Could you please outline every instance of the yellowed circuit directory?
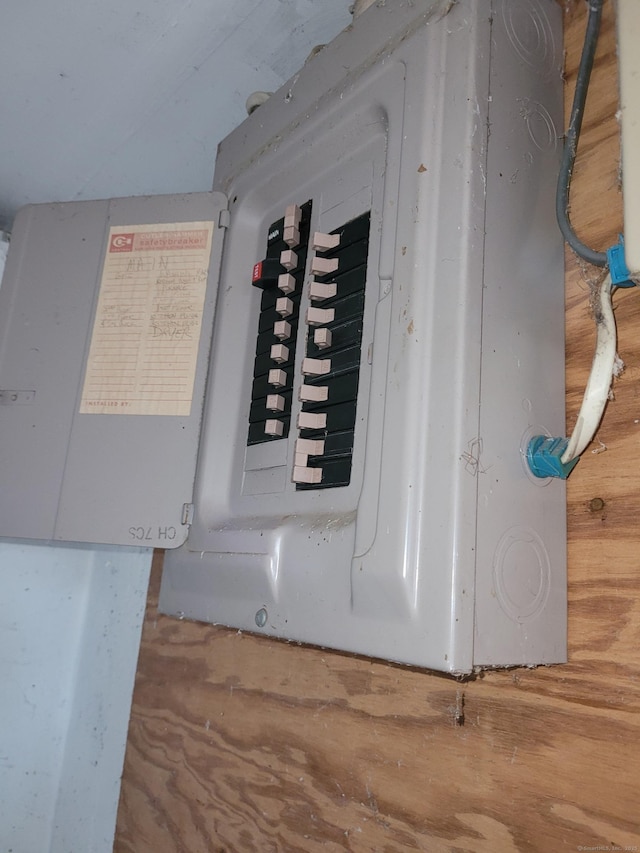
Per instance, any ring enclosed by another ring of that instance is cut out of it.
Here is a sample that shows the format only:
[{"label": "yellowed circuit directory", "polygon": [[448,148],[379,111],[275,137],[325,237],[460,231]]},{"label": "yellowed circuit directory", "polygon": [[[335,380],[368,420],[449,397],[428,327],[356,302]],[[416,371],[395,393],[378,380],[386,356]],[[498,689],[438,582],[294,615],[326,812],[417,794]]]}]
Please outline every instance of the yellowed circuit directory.
[{"label": "yellowed circuit directory", "polygon": [[210,259],[214,223],[209,221],[110,227],[80,406],[79,413],[144,415],[190,415]]}]

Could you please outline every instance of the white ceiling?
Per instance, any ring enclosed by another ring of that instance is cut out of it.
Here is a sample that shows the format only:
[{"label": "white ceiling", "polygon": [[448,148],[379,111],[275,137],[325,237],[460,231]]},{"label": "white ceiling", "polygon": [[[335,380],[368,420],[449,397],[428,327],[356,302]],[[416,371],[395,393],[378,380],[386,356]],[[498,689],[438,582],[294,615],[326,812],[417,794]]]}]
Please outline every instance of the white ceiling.
[{"label": "white ceiling", "polygon": [[210,189],[217,143],[245,117],[245,100],[254,90],[275,90],[298,69],[314,45],[328,41],[351,21],[346,0],[87,0],[25,0],[4,4],[0,17],[0,225],[7,225],[19,207],[25,203]]}]

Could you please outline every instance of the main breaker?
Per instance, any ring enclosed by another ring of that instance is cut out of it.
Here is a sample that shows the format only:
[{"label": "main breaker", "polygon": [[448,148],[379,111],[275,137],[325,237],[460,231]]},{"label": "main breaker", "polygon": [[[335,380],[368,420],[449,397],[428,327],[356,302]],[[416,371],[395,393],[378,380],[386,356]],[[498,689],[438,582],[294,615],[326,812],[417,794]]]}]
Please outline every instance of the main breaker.
[{"label": "main breaker", "polygon": [[[566,659],[566,544],[564,484],[531,476],[524,456],[532,435],[564,435],[564,325],[563,248],[553,214],[562,133],[561,10],[553,0],[388,0],[373,5],[219,145],[213,194],[30,207],[19,218],[1,298],[0,381],[11,440],[0,451],[8,482],[27,481],[3,492],[2,535],[144,544],[167,548],[159,607],[169,614],[456,673],[484,667],[561,662]],[[56,294],[37,333],[27,315],[26,278],[50,279],[52,257],[62,291],[69,287],[69,269],[85,270],[65,298],[63,326],[76,329],[77,348],[55,334]],[[53,411],[54,459],[35,441]],[[42,337],[61,352],[64,377],[38,342]],[[74,246],[56,256],[55,240],[75,228]]]}]

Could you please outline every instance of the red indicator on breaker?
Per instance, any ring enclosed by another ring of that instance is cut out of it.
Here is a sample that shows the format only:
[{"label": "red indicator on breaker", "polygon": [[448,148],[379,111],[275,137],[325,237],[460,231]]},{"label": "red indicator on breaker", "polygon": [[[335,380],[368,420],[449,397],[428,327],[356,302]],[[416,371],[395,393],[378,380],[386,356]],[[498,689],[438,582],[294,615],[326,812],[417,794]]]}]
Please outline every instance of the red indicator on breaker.
[{"label": "red indicator on breaker", "polygon": [[261,289],[271,289],[277,287],[278,278],[283,272],[283,268],[278,259],[268,257],[254,264],[252,272],[252,285]]}]

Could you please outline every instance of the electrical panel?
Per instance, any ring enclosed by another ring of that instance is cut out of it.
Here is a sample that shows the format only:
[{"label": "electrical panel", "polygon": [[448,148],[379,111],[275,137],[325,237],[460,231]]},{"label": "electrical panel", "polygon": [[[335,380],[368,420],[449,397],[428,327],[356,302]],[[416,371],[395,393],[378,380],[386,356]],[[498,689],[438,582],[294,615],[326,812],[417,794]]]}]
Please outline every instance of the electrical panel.
[{"label": "electrical panel", "polygon": [[[196,372],[188,415],[164,407],[127,414],[83,409],[97,318],[110,319],[101,308],[110,240],[139,228],[105,229],[93,258],[82,350],[70,392],[72,440],[56,470],[63,500],[55,502],[54,535],[91,541],[130,541],[149,529],[166,553],[159,607],[169,614],[455,673],[482,667],[554,663],[566,660],[566,540],[564,483],[531,476],[524,455],[533,434],[564,434],[564,321],[563,246],[553,215],[562,130],[562,12],[553,0],[389,0],[372,6],[222,142],[214,178],[215,213],[182,216],[220,241],[199,317]],[[156,466],[178,457],[185,417],[200,427],[199,448],[191,441],[191,465],[171,461],[186,485],[177,495],[169,482],[153,486],[153,464],[136,478],[135,456],[120,456],[132,428],[139,446],[158,429],[174,431]],[[116,488],[109,489],[112,538],[91,519],[98,466],[111,467],[113,445],[122,464],[110,481],[137,481],[135,501],[116,508]],[[2,534],[28,536],[28,502],[23,500]],[[28,380],[6,372],[0,357],[1,387],[34,391]],[[181,519],[177,524],[152,509],[159,489]],[[155,217],[136,215],[135,223],[179,222],[159,201]],[[171,542],[155,534],[170,527],[177,531]],[[74,437],[89,430],[89,438],[78,451]],[[78,495],[72,514],[65,510],[69,494]],[[154,515],[131,523],[136,509]]]}]

